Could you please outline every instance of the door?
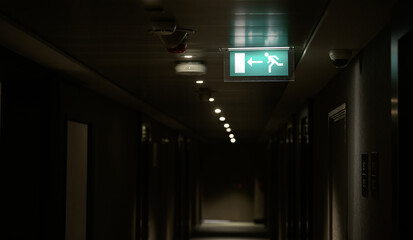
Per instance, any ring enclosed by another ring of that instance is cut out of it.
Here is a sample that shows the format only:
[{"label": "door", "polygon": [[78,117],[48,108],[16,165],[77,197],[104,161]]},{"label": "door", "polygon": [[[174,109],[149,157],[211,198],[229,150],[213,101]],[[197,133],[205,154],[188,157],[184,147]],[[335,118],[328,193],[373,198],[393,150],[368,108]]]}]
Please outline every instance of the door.
[{"label": "door", "polygon": [[88,125],[86,124],[72,121],[67,121],[67,157],[66,180],[66,221],[65,240],[86,240],[87,235],[86,231],[87,219],[87,180],[88,158]]},{"label": "door", "polygon": [[347,152],[346,129],[346,105],[344,104],[329,112],[329,138],[330,170],[330,182],[329,186],[330,204],[329,214],[330,236],[330,240],[342,240],[347,239],[348,213],[348,173]]}]

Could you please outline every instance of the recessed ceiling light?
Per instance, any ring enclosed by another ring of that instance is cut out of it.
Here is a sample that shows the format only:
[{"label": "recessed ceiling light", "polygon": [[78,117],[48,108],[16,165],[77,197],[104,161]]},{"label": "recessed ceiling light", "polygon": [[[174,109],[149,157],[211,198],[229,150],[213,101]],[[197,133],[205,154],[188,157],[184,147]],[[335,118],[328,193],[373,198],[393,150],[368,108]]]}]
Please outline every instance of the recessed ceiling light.
[{"label": "recessed ceiling light", "polygon": [[227,127],[231,126],[227,123],[225,123],[224,126],[225,128],[229,128]]},{"label": "recessed ceiling light", "polygon": [[215,101],[215,99],[211,97],[209,98],[209,102],[211,102]]},{"label": "recessed ceiling light", "polygon": [[205,74],[207,72],[207,68],[206,67],[203,63],[199,62],[180,62],[182,63],[178,63],[175,67],[175,70],[177,74],[182,75],[193,76],[197,76]]},{"label": "recessed ceiling light", "polygon": [[199,84],[203,84],[205,82],[202,80],[197,80],[196,83]]},{"label": "recessed ceiling light", "polygon": [[227,133],[228,132],[231,132],[233,130],[230,128],[226,128]]},{"label": "recessed ceiling light", "polygon": [[182,57],[189,59],[193,57],[192,55],[185,55]]},{"label": "recessed ceiling light", "polygon": [[222,116],[219,118],[219,121],[225,121],[226,118]]},{"label": "recessed ceiling light", "polygon": [[216,110],[215,108],[215,113],[221,113],[221,109],[217,108]]},{"label": "recessed ceiling light", "polygon": [[236,141],[236,139],[234,138],[232,138],[230,139],[231,143],[235,143]]},{"label": "recessed ceiling light", "polygon": [[229,134],[230,139],[231,138],[234,138],[234,134]]}]

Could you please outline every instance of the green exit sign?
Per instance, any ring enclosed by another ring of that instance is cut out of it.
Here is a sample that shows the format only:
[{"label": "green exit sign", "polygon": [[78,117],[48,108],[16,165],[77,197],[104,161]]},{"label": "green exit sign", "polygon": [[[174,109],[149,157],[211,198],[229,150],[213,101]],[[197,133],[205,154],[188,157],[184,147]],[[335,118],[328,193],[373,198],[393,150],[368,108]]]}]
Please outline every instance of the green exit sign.
[{"label": "green exit sign", "polygon": [[254,48],[229,48],[224,62],[225,68],[225,76],[224,77],[225,81],[270,81],[292,81],[292,76],[293,64],[292,57],[293,59],[292,49],[288,47],[282,48],[260,48],[256,47]]},{"label": "green exit sign", "polygon": [[230,51],[230,76],[288,76],[288,50],[259,50],[257,51]]}]

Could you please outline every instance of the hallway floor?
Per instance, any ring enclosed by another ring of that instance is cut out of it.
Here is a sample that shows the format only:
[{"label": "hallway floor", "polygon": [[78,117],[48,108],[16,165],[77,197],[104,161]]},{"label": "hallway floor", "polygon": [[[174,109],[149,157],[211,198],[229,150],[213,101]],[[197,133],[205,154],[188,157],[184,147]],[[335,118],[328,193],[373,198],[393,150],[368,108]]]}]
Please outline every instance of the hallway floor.
[{"label": "hallway floor", "polygon": [[245,240],[264,240],[269,239],[268,234],[266,228],[264,224],[257,224],[253,222],[237,222],[218,220],[204,220],[202,224],[196,227],[193,235],[192,240],[236,240],[240,239]]}]

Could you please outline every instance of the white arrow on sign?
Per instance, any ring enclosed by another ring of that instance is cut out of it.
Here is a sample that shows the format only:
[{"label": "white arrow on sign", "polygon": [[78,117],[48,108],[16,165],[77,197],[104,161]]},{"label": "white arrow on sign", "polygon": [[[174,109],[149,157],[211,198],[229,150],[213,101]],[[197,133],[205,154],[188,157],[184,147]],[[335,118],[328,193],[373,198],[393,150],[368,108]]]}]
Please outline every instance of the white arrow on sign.
[{"label": "white arrow on sign", "polygon": [[264,61],[253,61],[252,58],[252,56],[249,61],[248,59],[248,63],[252,68],[252,64],[255,63],[261,63]]}]

